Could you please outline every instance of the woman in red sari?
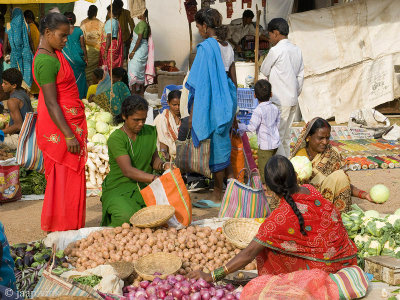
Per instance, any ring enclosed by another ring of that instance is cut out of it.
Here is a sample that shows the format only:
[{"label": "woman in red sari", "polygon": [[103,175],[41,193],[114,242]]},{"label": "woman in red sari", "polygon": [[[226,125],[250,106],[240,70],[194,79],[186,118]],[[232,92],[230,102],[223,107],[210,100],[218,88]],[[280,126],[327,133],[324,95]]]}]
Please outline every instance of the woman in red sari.
[{"label": "woman in red sari", "polygon": [[41,218],[41,229],[48,232],[80,229],[85,226],[86,193],[86,186],[85,175],[87,127],[83,104],[79,97],[79,93],[72,68],[64,57],[61,51],[65,45],[70,31],[68,20],[64,15],[57,13],[51,13],[42,19],[40,28],[41,36],[41,41],[34,59],[34,78],[40,89],[38,108],[38,117],[36,125],[37,143],[43,154],[47,184]]},{"label": "woman in red sari", "polygon": [[350,240],[342,222],[340,214],[332,203],[322,197],[320,193],[311,185],[298,186],[294,169],[288,158],[277,155],[270,160],[265,168],[265,177],[267,186],[281,198],[280,204],[263,223],[260,227],[258,233],[251,243],[223,267],[215,270],[210,275],[199,271],[193,272],[189,276],[196,278],[201,277],[209,281],[221,279],[229,273],[239,270],[257,258],[258,275],[289,273],[300,270],[318,269],[330,273],[334,273],[345,267],[357,264],[357,249],[354,242]]},{"label": "woman in red sari", "polygon": [[107,7],[108,13],[108,17],[110,17],[106,22],[104,26],[104,31],[102,37],[100,52],[99,66],[107,66],[110,71],[112,65],[112,69],[123,66],[123,44],[122,37],[121,28],[118,21],[118,17],[121,12],[119,7],[115,6],[112,7],[112,14],[110,11],[110,6]]}]

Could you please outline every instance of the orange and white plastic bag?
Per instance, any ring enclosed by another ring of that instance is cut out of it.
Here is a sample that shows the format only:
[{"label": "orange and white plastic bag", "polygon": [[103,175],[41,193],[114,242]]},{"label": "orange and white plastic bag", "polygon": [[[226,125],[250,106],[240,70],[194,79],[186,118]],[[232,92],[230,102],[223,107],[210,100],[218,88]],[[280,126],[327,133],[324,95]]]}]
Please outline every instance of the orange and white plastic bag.
[{"label": "orange and white plastic bag", "polygon": [[159,205],[172,205],[175,209],[175,215],[167,222],[171,226],[176,227],[180,225],[187,226],[192,222],[192,206],[190,196],[181,175],[180,170],[177,168],[172,170],[168,170],[161,176],[145,188],[141,190],[141,194],[145,202],[146,206]]}]

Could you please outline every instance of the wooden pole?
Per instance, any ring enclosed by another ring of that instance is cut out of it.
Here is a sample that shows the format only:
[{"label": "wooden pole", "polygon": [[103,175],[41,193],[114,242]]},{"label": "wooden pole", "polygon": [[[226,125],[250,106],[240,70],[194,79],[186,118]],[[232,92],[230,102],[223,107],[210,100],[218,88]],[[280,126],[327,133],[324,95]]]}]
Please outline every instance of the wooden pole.
[{"label": "wooden pole", "polygon": [[260,22],[261,10],[258,10],[258,6],[256,3],[256,12],[257,10],[256,17],[257,15],[256,24],[255,43],[255,71],[254,82],[255,84],[258,80],[259,74],[259,26]]},{"label": "wooden pole", "polygon": [[192,54],[193,48],[193,41],[192,26],[190,21],[189,24],[189,28],[190,44],[190,54]]}]

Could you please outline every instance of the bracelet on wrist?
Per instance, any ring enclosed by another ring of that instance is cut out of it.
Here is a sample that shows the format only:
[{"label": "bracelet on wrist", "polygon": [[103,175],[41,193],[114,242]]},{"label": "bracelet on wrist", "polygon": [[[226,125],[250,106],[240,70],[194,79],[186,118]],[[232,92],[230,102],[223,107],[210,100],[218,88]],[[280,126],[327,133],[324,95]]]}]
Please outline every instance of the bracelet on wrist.
[{"label": "bracelet on wrist", "polygon": [[75,139],[75,135],[71,136],[73,137],[65,137],[64,136],[65,140],[70,140]]},{"label": "bracelet on wrist", "polygon": [[216,282],[217,282],[223,279],[227,275],[225,271],[225,268],[223,267],[222,267],[215,269],[212,273],[213,281]]},{"label": "bracelet on wrist", "polygon": [[364,197],[363,198],[363,193],[367,193],[365,191],[361,190],[359,190],[358,194],[358,198],[363,199]]}]

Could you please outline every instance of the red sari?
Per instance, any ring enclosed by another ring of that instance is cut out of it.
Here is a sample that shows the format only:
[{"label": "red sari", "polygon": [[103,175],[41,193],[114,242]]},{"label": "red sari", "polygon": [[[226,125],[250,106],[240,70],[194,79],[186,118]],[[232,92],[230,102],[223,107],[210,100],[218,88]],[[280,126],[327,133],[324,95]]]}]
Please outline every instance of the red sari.
[{"label": "red sari", "polygon": [[323,198],[319,192],[311,185],[303,185],[310,191],[310,195],[298,194],[291,195],[304,218],[307,235],[303,236],[300,231],[298,219],[289,205],[285,200],[281,199],[280,204],[262,224],[254,240],[267,248],[256,257],[259,275],[289,273],[300,270],[319,269],[329,273],[335,273],[345,267],[357,264],[357,249],[353,241],[349,239],[347,232],[343,225],[340,214],[331,202]]},{"label": "red sari", "polygon": [[86,149],[87,127],[84,106],[80,99],[75,77],[73,71],[68,62],[60,51],[56,51],[57,56],[60,63],[60,69],[56,77],[57,102],[61,109],[67,123],[73,132],[80,145],[81,150],[79,154],[73,154],[67,151],[66,142],[62,133],[51,119],[44,100],[42,89],[40,89],[38,105],[38,116],[36,127],[37,143],[43,154],[45,169],[45,175],[47,183],[41,218],[41,228],[45,231],[58,231],[73,230],[81,228],[85,226],[86,192],[85,167],[87,155]]},{"label": "red sari", "polygon": [[[100,50],[99,66],[101,67],[103,66],[107,66],[108,70],[111,70],[111,66],[112,64],[112,69],[123,66],[123,47],[122,34],[120,25],[118,25],[118,34],[117,39],[113,39],[111,40],[111,44],[108,51],[106,60],[104,60],[105,49],[106,47],[107,35],[103,32],[101,40],[102,40]],[[112,61],[111,58],[111,52],[112,54]]]}]

